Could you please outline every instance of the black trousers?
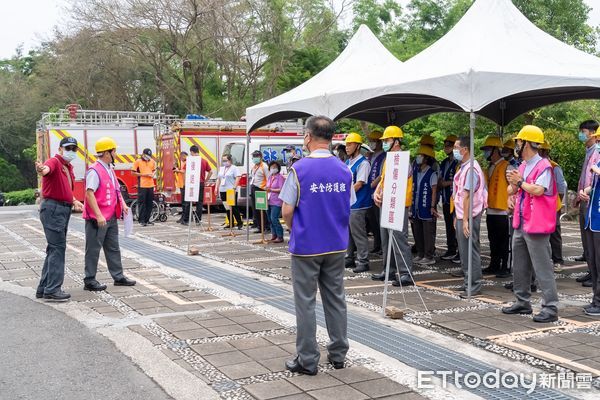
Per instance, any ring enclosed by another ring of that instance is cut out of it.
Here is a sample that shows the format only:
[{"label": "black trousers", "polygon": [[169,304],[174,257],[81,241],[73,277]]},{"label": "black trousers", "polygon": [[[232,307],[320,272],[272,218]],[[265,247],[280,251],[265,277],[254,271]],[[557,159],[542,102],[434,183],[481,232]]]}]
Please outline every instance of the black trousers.
[{"label": "black trousers", "polygon": [[368,230],[373,233],[374,241],[373,250],[381,250],[381,243],[380,220],[380,215],[381,211],[380,208],[374,205],[368,209],[367,214],[367,220]]},{"label": "black trousers", "polygon": [[443,207],[444,223],[445,223],[446,237],[448,252],[452,254],[457,252],[458,246],[456,235],[456,231],[454,227],[453,220],[453,213],[450,212],[450,203],[446,204],[443,204],[442,209]]},{"label": "black trousers", "polygon": [[489,266],[494,270],[502,270],[504,271],[508,269],[509,241],[509,219],[507,215],[489,215],[488,213],[486,221],[488,232],[488,237],[490,245],[491,260]]},{"label": "black trousers", "polygon": [[265,215],[263,216],[264,220],[264,225],[266,230],[268,230],[270,225],[270,218],[268,214],[261,210],[256,210],[256,192],[264,192],[264,189],[251,185],[252,210],[253,222],[253,227],[256,228],[261,229],[261,213]]},{"label": "black trousers", "polygon": [[[236,191],[235,193],[235,205],[233,206],[229,206],[230,208],[236,223],[238,227],[242,227],[243,225],[243,221],[240,213],[239,208],[237,205],[237,197],[238,195]],[[220,196],[221,200],[225,203],[227,198],[226,192],[220,192]],[[230,217],[229,222],[231,227],[233,227],[233,222]],[[229,214],[228,212],[228,216],[229,218]]]},{"label": "black trousers", "polygon": [[[199,198],[195,200],[196,205],[195,208],[195,214],[194,218],[195,222],[201,221],[202,217],[203,206],[204,192],[204,188],[205,184],[201,183],[200,185]],[[185,222],[189,222],[190,202],[185,201],[185,185],[182,191],[182,220]]]},{"label": "black trousers", "polygon": [[560,218],[561,212],[560,214],[560,210],[557,214],[557,221],[555,231],[551,234],[550,239],[551,248],[552,252],[552,259],[554,263],[558,263],[562,264],[564,262],[562,248],[562,240],[561,231]]},{"label": "black trousers", "polygon": [[139,215],[139,223],[148,223],[152,212],[154,192],[154,187],[150,188],[139,188],[138,193]]}]

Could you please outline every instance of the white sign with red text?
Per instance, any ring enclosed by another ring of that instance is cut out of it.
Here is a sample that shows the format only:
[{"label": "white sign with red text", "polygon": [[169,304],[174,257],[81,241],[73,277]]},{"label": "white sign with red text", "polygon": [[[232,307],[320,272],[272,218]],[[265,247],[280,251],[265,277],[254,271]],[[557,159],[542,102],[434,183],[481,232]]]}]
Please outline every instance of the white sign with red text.
[{"label": "white sign with red text", "polygon": [[190,202],[196,202],[199,200],[201,177],[201,156],[188,156],[186,161],[185,180],[185,195],[184,200]]},{"label": "white sign with red text", "polygon": [[406,198],[407,184],[409,173],[409,164],[410,152],[388,152],[386,158],[381,219],[381,227],[398,231],[402,231],[404,226],[404,221]]}]

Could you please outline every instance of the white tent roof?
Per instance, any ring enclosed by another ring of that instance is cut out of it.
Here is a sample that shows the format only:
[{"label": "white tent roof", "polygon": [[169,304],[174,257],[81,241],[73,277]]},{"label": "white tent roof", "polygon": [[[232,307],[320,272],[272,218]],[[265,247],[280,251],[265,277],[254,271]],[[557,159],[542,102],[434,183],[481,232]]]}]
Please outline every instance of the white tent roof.
[{"label": "white tent roof", "polygon": [[383,74],[358,75],[335,93],[331,93],[327,101],[334,118],[368,116],[367,120],[384,125],[392,122],[401,124],[419,116],[447,110],[474,111],[503,125],[525,112],[538,107],[563,101],[587,98],[600,98],[600,59],[561,42],[538,28],[531,22],[508,0],[477,0],[454,28],[434,44],[402,65]]},{"label": "white tent roof", "polygon": [[248,131],[275,121],[320,114],[334,117],[329,111],[328,93],[347,89],[359,77],[367,75],[374,76],[386,74],[390,71],[398,69],[402,63],[386,49],[366,25],[361,25],[344,50],[332,63],[319,73],[299,86],[281,95],[247,109],[246,114],[247,127]]}]

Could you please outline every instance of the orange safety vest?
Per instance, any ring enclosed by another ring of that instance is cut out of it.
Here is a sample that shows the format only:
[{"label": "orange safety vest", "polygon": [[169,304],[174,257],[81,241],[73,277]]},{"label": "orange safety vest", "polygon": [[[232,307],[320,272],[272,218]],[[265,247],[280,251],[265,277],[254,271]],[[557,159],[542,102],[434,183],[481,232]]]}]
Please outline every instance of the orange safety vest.
[{"label": "orange safety vest", "polygon": [[488,207],[494,209],[506,211],[508,210],[508,182],[506,178],[506,173],[509,163],[505,160],[501,160],[495,167],[491,176],[486,175],[486,182],[488,185]]}]

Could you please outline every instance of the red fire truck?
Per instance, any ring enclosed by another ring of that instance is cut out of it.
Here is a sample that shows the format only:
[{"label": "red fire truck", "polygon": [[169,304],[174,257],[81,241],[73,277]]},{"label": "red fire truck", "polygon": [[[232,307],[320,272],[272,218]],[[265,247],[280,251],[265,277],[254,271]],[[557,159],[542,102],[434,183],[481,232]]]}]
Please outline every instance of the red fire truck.
[{"label": "red fire truck", "polygon": [[[87,169],[95,160],[94,144],[101,136],[110,136],[118,143],[118,156],[115,162],[115,171],[124,194],[133,200],[137,195],[137,178],[131,174],[132,164],[145,147],[152,149],[157,166],[156,182],[157,192],[164,196],[165,201],[170,204],[180,204],[180,195],[176,185],[173,167],[178,165],[180,151],[188,152],[191,145],[199,146],[201,156],[206,159],[213,171],[212,180],[206,186],[213,184],[222,154],[231,153],[237,165],[244,166],[247,153],[244,145],[241,149],[239,144],[246,142],[246,127],[244,121],[227,121],[190,116],[184,119],[158,112],[137,112],[84,110],[77,106],[70,105],[66,108],[55,112],[44,113],[37,126],[37,156],[40,161],[44,161],[55,154],[62,138],[69,136],[75,137],[79,143],[78,158],[72,162],[75,170],[75,197],[83,201],[85,184],[84,179]],[[293,143],[300,149],[302,145],[302,125],[300,121],[294,121],[268,125],[251,133],[251,139],[261,139],[260,142],[269,141],[276,145]],[[245,167],[240,192],[240,199],[245,198]]]}]

